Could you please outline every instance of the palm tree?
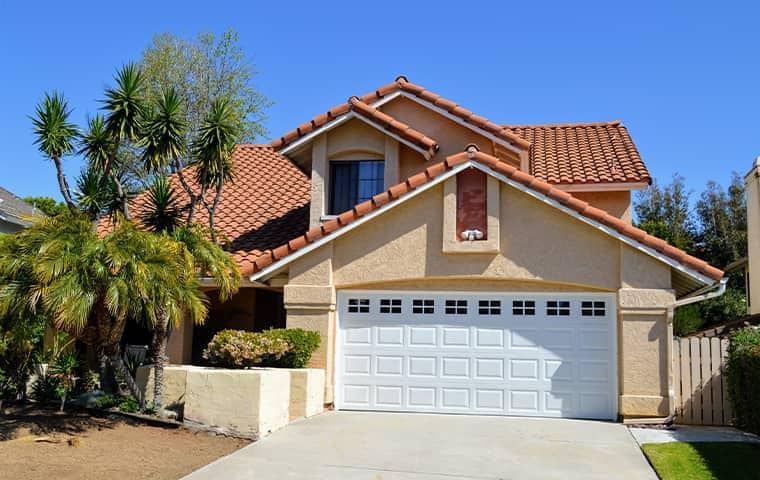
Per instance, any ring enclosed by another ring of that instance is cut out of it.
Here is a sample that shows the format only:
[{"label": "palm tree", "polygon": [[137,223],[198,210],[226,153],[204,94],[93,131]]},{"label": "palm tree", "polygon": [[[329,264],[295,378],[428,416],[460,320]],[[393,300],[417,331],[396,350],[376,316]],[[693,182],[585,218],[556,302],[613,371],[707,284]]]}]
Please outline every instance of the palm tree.
[{"label": "palm tree", "polygon": [[144,90],[141,72],[135,64],[127,64],[115,75],[116,87],[106,89],[103,105],[104,116],[98,115],[88,121],[88,130],[82,138],[80,152],[86,156],[92,169],[100,175],[103,189],[108,189],[111,182],[116,191],[123,216],[128,220],[130,219],[128,199],[128,194],[121,177],[123,170],[120,160],[121,149],[128,143],[139,144],[142,140],[144,117],[149,113],[145,106],[143,96]]},{"label": "palm tree", "polygon": [[[234,172],[232,160],[232,154],[239,134],[240,124],[234,109],[226,98],[213,101],[208,115],[199,128],[199,133],[192,146],[192,150],[197,162],[196,178],[201,187],[199,198],[207,209],[210,229],[212,240],[216,242],[215,221],[215,214],[221,198],[224,183],[234,181]],[[212,205],[208,205],[205,200],[205,191],[212,188],[216,190]]]},{"label": "palm tree", "polygon": [[54,327],[97,347],[102,359],[108,361],[117,373],[124,378],[132,394],[143,404],[142,395],[123,361],[119,344],[128,318],[146,318],[151,325],[165,322],[178,323],[186,316],[193,321],[202,322],[207,312],[207,299],[201,290],[193,259],[186,251],[184,245],[165,236],[139,230],[129,222],[119,222],[113,232],[100,239],[92,229],[90,219],[78,213],[44,219],[21,233],[0,240],[0,315],[42,312],[47,315]]},{"label": "palm tree", "polygon": [[[180,223],[179,210],[173,197],[174,193],[165,177],[159,177],[148,191],[148,207],[140,219],[149,230],[164,235],[183,246],[185,254],[191,258],[197,276],[212,278],[218,287],[220,300],[224,301],[237,291],[241,276],[239,269],[231,256],[212,240],[207,229],[197,224],[184,225]],[[170,327],[178,328],[179,324],[160,320],[153,325],[152,349],[155,355],[154,370],[154,406],[160,413],[162,406],[162,399],[164,380],[164,368],[168,360],[166,352],[169,337]]]},{"label": "palm tree", "polygon": [[[190,224],[182,226],[180,222],[180,212],[174,190],[164,175],[159,175],[147,192],[148,208],[141,217],[144,226],[178,243],[183,246],[183,254],[192,260],[194,271],[200,276],[212,276],[219,286],[220,296],[225,299],[237,290],[240,274],[234,260],[210,239],[208,231],[199,226]],[[185,135],[187,124],[184,120],[181,100],[172,88],[164,91],[153,109],[149,113],[143,126],[143,164],[147,171],[160,174],[186,152]],[[154,407],[161,412],[165,365],[168,360],[166,352],[170,328],[179,326],[177,322],[172,322],[167,318],[161,318],[153,325],[154,377]]]},{"label": "palm tree", "polygon": [[31,117],[34,127],[34,133],[36,137],[34,142],[42,153],[52,160],[56,169],[59,188],[64,200],[70,209],[77,208],[71,197],[69,187],[63,169],[62,160],[64,156],[74,151],[74,142],[79,134],[77,127],[69,122],[70,110],[66,101],[59,93],[55,92],[51,94],[46,93],[43,100],[36,106],[35,116]]}]

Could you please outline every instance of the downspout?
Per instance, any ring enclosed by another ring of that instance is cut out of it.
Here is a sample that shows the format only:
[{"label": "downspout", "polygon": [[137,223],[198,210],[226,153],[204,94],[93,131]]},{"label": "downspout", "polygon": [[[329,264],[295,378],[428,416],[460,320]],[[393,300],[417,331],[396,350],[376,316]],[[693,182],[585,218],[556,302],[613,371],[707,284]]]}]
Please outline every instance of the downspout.
[{"label": "downspout", "polygon": [[719,282],[703,288],[675,302],[673,306],[674,308],[711,299],[721,296],[725,293],[728,278],[722,278]]},{"label": "downspout", "polygon": [[725,293],[728,278],[723,278],[719,282],[705,287],[675,302],[667,311],[668,338],[672,339],[667,344],[668,355],[667,355],[670,363],[669,386],[669,415],[665,418],[664,422],[667,426],[673,423],[677,414],[675,403],[675,386],[673,382],[674,376],[673,372],[674,364],[674,356],[673,341],[674,335],[673,328],[674,312],[675,308],[682,306],[707,300],[721,296]]}]

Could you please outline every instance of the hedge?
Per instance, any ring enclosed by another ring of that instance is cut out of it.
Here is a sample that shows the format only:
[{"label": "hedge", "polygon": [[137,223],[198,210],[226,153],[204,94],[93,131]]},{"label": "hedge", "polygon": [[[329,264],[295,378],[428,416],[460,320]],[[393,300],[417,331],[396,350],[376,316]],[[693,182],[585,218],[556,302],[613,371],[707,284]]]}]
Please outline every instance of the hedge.
[{"label": "hedge", "polygon": [[262,332],[252,332],[237,330],[222,330],[215,335],[203,353],[203,358],[207,360],[209,364],[227,368],[245,368],[257,366],[264,367],[302,368],[307,365],[314,351],[319,347],[320,337],[318,333],[299,329],[273,329]]},{"label": "hedge", "polygon": [[753,433],[760,434],[760,329],[749,327],[734,332],[731,336],[728,351],[727,375],[729,394],[733,407],[735,418],[735,422],[737,426]]}]

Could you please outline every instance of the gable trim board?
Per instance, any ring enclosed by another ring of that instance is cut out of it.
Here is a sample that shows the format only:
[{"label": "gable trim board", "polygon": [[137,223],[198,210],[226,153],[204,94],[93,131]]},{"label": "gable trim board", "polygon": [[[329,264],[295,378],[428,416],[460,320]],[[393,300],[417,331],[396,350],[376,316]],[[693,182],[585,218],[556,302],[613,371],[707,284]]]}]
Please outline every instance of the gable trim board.
[{"label": "gable trim board", "polygon": [[450,156],[444,161],[434,165],[368,200],[341,214],[335,219],[323,223],[300,236],[254,260],[254,272],[250,278],[254,282],[277,272],[293,261],[363,224],[468,168],[477,168],[511,186],[647,254],[704,285],[711,285],[719,282],[723,277],[722,271],[619,219],[574,197],[570,194],[552,186],[489,155],[481,152],[474,146],[469,146],[466,152]]}]

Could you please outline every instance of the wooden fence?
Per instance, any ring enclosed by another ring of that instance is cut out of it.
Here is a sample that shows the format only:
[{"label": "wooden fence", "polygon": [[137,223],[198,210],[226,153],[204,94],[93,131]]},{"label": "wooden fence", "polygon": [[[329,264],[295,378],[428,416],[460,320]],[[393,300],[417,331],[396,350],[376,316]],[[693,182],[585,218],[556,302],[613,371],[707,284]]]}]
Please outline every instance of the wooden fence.
[{"label": "wooden fence", "polygon": [[677,417],[675,422],[687,424],[712,425],[729,425],[733,420],[725,373],[728,338],[710,337],[690,337],[688,338],[675,338],[673,344],[673,364],[675,396]]}]

